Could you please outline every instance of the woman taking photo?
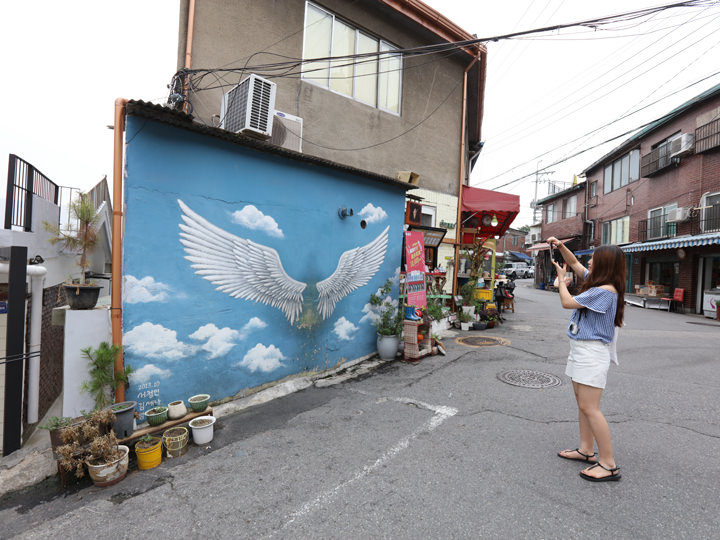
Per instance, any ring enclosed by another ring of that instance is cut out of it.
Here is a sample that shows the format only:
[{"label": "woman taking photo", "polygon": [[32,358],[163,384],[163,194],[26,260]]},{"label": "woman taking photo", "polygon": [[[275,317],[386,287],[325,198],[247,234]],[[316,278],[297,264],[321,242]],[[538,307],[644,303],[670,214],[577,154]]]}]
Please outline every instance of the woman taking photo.
[{"label": "woman taking photo", "polygon": [[[557,273],[559,291],[562,307],[573,310],[568,327],[567,334],[570,339],[570,351],[565,372],[572,380],[579,413],[580,446],[573,450],[563,450],[558,453],[561,458],[586,462],[592,464],[579,473],[582,478],[595,482],[619,480],[621,476],[614,457],[608,423],[600,409],[600,403],[611,359],[617,363],[615,356],[615,344],[616,330],[623,324],[626,269],[624,254],[617,246],[602,246],[594,250],[589,271],[580,263],[571,251],[556,238],[551,236],[547,241],[551,248],[557,247],[565,262],[562,267],[553,260]],[[574,297],[569,293],[565,279],[568,264],[577,276],[583,276],[579,294]],[[598,452],[593,451],[597,442]]]}]

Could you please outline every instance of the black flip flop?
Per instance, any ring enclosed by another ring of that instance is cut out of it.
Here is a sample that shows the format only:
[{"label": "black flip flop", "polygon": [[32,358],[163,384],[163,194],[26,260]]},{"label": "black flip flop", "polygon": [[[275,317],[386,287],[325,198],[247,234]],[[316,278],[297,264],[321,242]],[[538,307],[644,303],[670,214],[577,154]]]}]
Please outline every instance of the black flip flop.
[{"label": "black flip flop", "polygon": [[[591,461],[590,458],[594,458],[598,453],[592,453],[594,454],[587,455],[579,451],[579,448],[572,450],[567,450],[567,452],[576,452],[583,457],[585,462],[593,464],[597,463],[597,461]],[[583,461],[582,459],[578,459],[564,456],[558,452],[558,456],[564,459],[575,461]]]},{"label": "black flip flop", "polygon": [[580,471],[579,475],[584,479],[590,481],[596,482],[615,481],[620,480],[621,476],[618,472],[621,467],[609,468],[605,467],[598,462],[585,470],[589,470],[598,466],[607,471],[612,473],[608,476],[597,478],[584,474],[584,471]]}]

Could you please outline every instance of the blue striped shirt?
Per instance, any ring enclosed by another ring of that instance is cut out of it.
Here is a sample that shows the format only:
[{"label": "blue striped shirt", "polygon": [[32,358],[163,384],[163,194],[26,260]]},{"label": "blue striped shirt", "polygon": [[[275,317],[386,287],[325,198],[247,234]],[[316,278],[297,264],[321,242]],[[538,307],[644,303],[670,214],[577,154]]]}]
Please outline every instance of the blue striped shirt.
[{"label": "blue striped shirt", "polygon": [[[594,287],[574,297],[575,301],[584,306],[584,310],[577,309],[573,310],[567,332],[569,338],[579,340],[597,340],[607,343],[612,343],[614,336],[614,323],[617,307],[617,293],[598,287]],[[574,325],[578,325],[579,329],[574,335],[571,331]],[[582,310],[582,318],[580,315]]]}]

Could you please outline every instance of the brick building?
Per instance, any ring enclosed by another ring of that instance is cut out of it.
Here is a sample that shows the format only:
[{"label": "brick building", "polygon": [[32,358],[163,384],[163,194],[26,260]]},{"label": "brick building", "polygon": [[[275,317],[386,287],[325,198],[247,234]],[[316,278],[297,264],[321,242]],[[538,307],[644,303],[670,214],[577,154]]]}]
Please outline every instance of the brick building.
[{"label": "brick building", "polygon": [[[684,290],[683,307],[697,313],[702,313],[707,290],[720,287],[720,85],[716,85],[676,108],[647,126],[584,170],[586,188],[575,187],[539,201],[543,208],[542,237],[574,238],[570,247],[578,253],[588,253],[601,244],[619,244],[625,253],[629,271],[626,292],[632,294],[649,281],[662,286],[666,297],[680,289]],[[584,208],[577,207],[576,217],[555,220],[557,209],[566,203],[573,189],[584,190]],[[639,295],[634,299],[644,306],[646,300]],[[540,253],[542,246],[537,244],[533,248]]]}]

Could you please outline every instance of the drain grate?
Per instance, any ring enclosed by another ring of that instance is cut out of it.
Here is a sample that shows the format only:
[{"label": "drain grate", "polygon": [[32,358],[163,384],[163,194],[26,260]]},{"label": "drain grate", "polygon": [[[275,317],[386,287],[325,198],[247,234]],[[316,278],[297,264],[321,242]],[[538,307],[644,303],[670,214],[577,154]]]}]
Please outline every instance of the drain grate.
[{"label": "drain grate", "polygon": [[504,345],[508,345],[511,343],[507,340],[502,338],[485,336],[467,336],[469,337],[458,338],[457,341],[460,344],[473,347],[495,346]]},{"label": "drain grate", "polygon": [[545,388],[557,386],[561,384],[561,380],[557,377],[551,374],[546,373],[533,370],[507,370],[498,374],[497,378],[501,381],[511,385],[528,388]]}]

